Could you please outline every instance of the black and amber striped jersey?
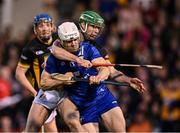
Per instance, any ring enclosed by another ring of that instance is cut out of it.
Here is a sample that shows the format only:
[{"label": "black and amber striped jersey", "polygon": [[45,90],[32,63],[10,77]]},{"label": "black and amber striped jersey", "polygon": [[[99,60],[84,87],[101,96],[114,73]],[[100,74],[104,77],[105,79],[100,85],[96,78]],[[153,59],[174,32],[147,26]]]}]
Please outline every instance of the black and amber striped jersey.
[{"label": "black and amber striped jersey", "polygon": [[40,85],[40,82],[41,74],[43,70],[43,65],[47,58],[50,53],[50,50],[55,39],[56,41],[57,37],[57,34],[53,34],[53,39],[49,45],[43,43],[37,38],[35,38],[24,47],[22,52],[21,55],[18,65],[26,69],[27,69],[26,76],[29,81],[36,90],[39,89]]},{"label": "black and amber striped jersey", "polygon": [[174,89],[168,88],[162,88],[160,92],[160,96],[162,101],[161,112],[161,119],[165,121],[169,121],[169,120],[173,121],[177,121],[180,120],[180,109],[179,105],[180,97],[180,87],[177,87],[179,88],[172,90]]}]

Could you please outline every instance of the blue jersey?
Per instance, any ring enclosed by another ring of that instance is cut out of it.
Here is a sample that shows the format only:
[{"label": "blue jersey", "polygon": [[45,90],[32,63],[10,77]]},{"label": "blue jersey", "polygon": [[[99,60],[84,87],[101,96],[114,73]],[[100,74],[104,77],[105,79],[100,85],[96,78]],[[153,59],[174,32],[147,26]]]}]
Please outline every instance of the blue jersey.
[{"label": "blue jersey", "polygon": [[[98,71],[94,68],[86,68],[78,66],[77,63],[73,62],[66,61],[57,59],[57,58],[52,55],[50,55],[47,60],[46,64],[45,69],[49,74],[56,73],[60,73],[64,74],[67,72],[73,72],[75,76],[77,76],[83,78],[87,78],[92,75],[97,75]],[[79,104],[84,102],[84,100],[89,101],[95,98],[102,91],[106,88],[104,84],[96,85],[89,85],[89,83],[87,82],[78,82],[74,84],[75,85],[65,87],[70,97],[73,97],[74,101],[78,101],[81,102],[77,104]],[[91,61],[94,59],[101,57],[101,56],[98,50],[92,45],[87,42],[82,42],[80,45],[80,50],[76,53],[75,53],[78,57]]]},{"label": "blue jersey", "polygon": [[[106,86],[103,84],[95,85],[91,85],[87,82],[77,82],[73,84],[74,85],[64,87],[68,93],[68,95],[70,99],[77,107],[80,112],[81,119],[81,123],[83,124],[91,122],[98,122],[98,118],[104,113],[113,108],[118,106],[117,102]],[[81,78],[87,78],[90,76],[99,74],[98,73],[98,71],[94,68],[86,68],[78,66],[75,62],[71,62],[57,59],[57,58],[52,55],[50,55],[47,60],[46,64],[45,69],[49,74],[55,73],[59,73],[64,74],[67,72],[73,72],[75,76],[77,76]],[[91,61],[94,59],[101,57],[100,53],[99,52],[93,45],[89,44],[89,42],[82,42],[80,46],[80,50],[76,53],[74,54],[81,58]]]}]

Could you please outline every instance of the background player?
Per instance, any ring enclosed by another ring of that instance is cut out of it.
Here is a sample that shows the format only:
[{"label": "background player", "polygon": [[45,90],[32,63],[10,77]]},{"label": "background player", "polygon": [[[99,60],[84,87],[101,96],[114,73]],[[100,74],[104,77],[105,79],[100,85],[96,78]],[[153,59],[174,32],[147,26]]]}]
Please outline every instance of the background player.
[{"label": "background player", "polygon": [[[37,94],[38,90],[40,86],[40,77],[43,70],[42,66],[44,62],[49,54],[49,49],[50,49],[53,42],[56,38],[56,37],[53,33],[54,27],[52,19],[52,17],[45,13],[41,13],[34,17],[34,23],[33,21],[34,27],[34,33],[36,37],[24,47],[18,64],[16,70],[16,77],[19,82],[35,97]],[[55,120],[56,112],[53,112],[50,117],[46,124],[44,125],[45,129],[45,131],[50,132],[57,131],[56,123]]]}]

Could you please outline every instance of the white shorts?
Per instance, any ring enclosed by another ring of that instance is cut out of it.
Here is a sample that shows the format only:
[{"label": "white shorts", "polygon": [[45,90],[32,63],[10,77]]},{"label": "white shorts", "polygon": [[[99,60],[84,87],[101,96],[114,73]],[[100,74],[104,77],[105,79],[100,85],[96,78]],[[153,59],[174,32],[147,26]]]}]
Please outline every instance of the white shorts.
[{"label": "white shorts", "polygon": [[52,121],[55,117],[57,115],[56,108],[59,103],[62,102],[67,95],[67,93],[63,90],[52,90],[44,91],[41,89],[40,89],[37,96],[35,98],[33,102],[37,104],[39,104],[45,107],[50,110],[52,110],[51,114],[50,115],[46,121],[45,122],[46,124]]},{"label": "white shorts", "polygon": [[35,98],[33,102],[41,105],[45,107],[50,110],[54,110],[60,102],[64,100],[64,99],[67,95],[66,91],[62,90],[48,90],[44,91],[41,89],[40,89],[37,96]]}]

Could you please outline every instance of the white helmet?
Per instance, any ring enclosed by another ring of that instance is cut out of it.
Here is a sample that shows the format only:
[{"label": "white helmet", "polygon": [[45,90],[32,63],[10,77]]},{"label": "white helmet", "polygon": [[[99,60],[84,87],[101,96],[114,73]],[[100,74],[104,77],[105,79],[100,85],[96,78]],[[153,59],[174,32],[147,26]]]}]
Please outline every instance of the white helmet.
[{"label": "white helmet", "polygon": [[62,24],[58,26],[58,35],[61,41],[67,41],[79,38],[80,36],[79,30],[78,29],[76,25],[72,22],[66,22],[62,23]]}]

